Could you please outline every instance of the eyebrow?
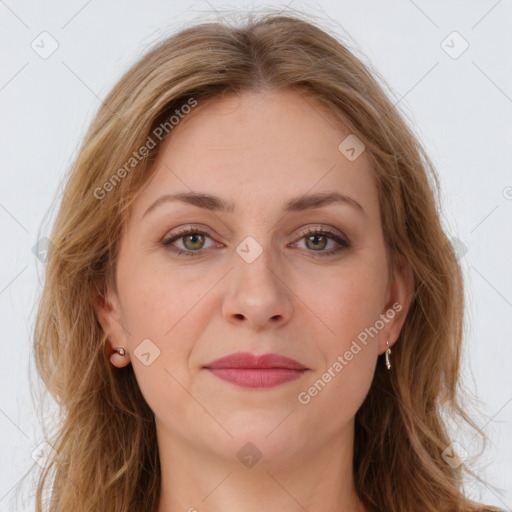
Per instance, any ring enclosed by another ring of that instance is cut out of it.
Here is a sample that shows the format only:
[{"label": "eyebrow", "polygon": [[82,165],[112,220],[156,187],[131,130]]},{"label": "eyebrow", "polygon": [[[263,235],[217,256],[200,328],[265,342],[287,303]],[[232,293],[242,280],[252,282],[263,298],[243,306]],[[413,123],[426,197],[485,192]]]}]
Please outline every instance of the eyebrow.
[{"label": "eyebrow", "polygon": [[[187,192],[185,193],[169,194],[163,195],[156,199],[148,208],[142,216],[145,217],[158,206],[165,203],[174,202],[179,202],[191,205],[212,211],[217,211],[229,213],[233,213],[235,209],[235,204],[219,197],[204,193],[198,192]],[[331,204],[338,203],[345,204],[351,206],[361,213],[366,216],[364,208],[354,199],[348,196],[338,192],[332,192],[328,193],[319,193],[301,196],[289,200],[284,207],[284,213],[303,211],[323,207]]]}]

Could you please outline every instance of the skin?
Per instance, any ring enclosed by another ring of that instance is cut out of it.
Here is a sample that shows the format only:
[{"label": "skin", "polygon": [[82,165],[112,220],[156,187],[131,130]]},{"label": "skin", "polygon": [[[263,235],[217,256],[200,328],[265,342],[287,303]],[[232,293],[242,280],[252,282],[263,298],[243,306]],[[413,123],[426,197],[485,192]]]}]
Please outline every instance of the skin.
[{"label": "skin", "polygon": [[[111,361],[117,368],[132,363],[140,389],[155,415],[162,474],[162,491],[159,511],[251,511],[271,510],[320,512],[365,511],[353,487],[352,466],[355,415],[370,388],[378,355],[393,345],[399,334],[412,297],[412,274],[408,265],[391,280],[388,273],[377,191],[365,151],[351,162],[337,148],[348,134],[315,99],[290,91],[267,91],[227,97],[201,104],[176,127],[160,149],[155,176],[135,200],[121,242],[116,274],[117,292],[106,290],[107,301],[96,304],[96,313],[112,347],[124,347],[127,355],[112,354]],[[299,379],[271,388],[243,388],[220,379],[202,367],[221,356],[240,351],[284,354],[309,368]],[[308,404],[299,403],[298,394],[308,390],[366,328],[371,326],[397,302],[403,308],[362,348]],[[143,217],[147,208],[164,193],[200,191],[235,202],[235,212],[216,212],[177,202],[165,202]],[[306,194],[340,191],[362,204],[365,214],[346,204],[335,203],[315,209],[283,214],[284,201]],[[333,228],[349,239],[351,246],[329,257],[321,254],[341,245],[331,238],[310,241],[304,232],[308,227]],[[171,246],[198,253],[190,257],[177,255],[159,242],[171,237],[178,227],[192,224],[209,235],[178,238]],[[258,243],[263,252],[250,264],[235,251],[248,235]],[[250,441],[263,456],[251,468],[241,463],[236,453]],[[147,367],[134,352],[145,338],[161,351]]]}]

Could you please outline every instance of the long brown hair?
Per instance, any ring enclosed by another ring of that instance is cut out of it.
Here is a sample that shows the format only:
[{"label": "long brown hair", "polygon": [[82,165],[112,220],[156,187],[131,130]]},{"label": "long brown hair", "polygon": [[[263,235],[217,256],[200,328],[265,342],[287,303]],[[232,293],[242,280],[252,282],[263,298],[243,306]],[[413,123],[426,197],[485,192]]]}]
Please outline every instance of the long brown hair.
[{"label": "long brown hair", "polygon": [[[162,139],[156,136],[158,128],[185,104],[202,103],[229,93],[285,88],[304,93],[328,108],[348,130],[366,145],[379,194],[383,231],[393,274],[401,256],[410,263],[415,279],[414,295],[403,329],[393,349],[393,372],[385,371],[380,357],[371,389],[356,416],[353,470],[357,492],[368,510],[384,512],[429,512],[476,511],[483,507],[464,497],[463,483],[466,474],[473,474],[465,464],[449,465],[442,455],[451,442],[444,414],[476,429],[461,404],[459,379],[464,307],[463,279],[456,254],[440,223],[438,178],[428,156],[367,65],[335,37],[306,20],[302,13],[290,15],[269,13],[248,19],[243,26],[209,22],[189,27],[158,43],[125,73],[103,102],[87,133],[69,173],[52,233],[44,286],[37,315],[34,336],[35,362],[42,381],[59,407],[59,417],[48,440],[55,450],[39,480],[37,492],[37,512],[43,511],[43,491],[48,487],[51,512],[106,510],[110,512],[157,511],[160,490],[160,468],[154,417],[139,389],[131,364],[119,370],[110,364],[104,336],[94,312],[93,300],[107,285],[116,289],[114,274],[120,239],[131,204],[155,171],[154,162]],[[139,159],[141,147],[154,146]]]}]

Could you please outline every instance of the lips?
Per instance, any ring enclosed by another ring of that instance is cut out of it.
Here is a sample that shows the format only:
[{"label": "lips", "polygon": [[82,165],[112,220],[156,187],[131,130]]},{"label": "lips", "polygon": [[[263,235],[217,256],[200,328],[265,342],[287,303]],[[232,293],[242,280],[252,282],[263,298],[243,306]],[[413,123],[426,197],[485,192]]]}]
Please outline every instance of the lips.
[{"label": "lips", "polygon": [[308,369],[297,361],[278,354],[272,354],[256,355],[245,352],[232,354],[214,361],[203,367],[222,380],[244,387],[255,388],[266,388],[276,386],[280,384],[300,378]]},{"label": "lips", "polygon": [[294,370],[306,370],[307,368],[298,362],[282,355],[270,353],[261,355],[257,355],[246,352],[239,352],[223,357],[207,364],[204,368],[215,369],[265,369],[278,368]]}]

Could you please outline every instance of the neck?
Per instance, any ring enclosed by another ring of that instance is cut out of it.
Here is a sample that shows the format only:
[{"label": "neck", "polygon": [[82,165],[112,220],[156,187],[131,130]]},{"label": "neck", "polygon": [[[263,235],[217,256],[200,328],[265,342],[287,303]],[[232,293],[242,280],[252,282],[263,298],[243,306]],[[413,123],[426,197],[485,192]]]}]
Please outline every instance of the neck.
[{"label": "neck", "polygon": [[[157,433],[161,464],[162,482],[158,512],[184,511],[189,512],[259,512],[263,510],[279,510],[293,512],[366,512],[355,491],[352,470],[353,442],[353,423],[331,440],[319,439],[318,444],[311,442],[299,452],[275,458],[262,456],[256,463],[257,450],[247,445],[246,451],[239,455],[243,462],[236,455],[247,442],[233,442],[233,457],[219,457],[212,446],[192,446],[157,425]],[[253,444],[263,447],[271,446],[268,439]],[[262,449],[267,453],[276,453],[275,449],[269,450]]]}]

